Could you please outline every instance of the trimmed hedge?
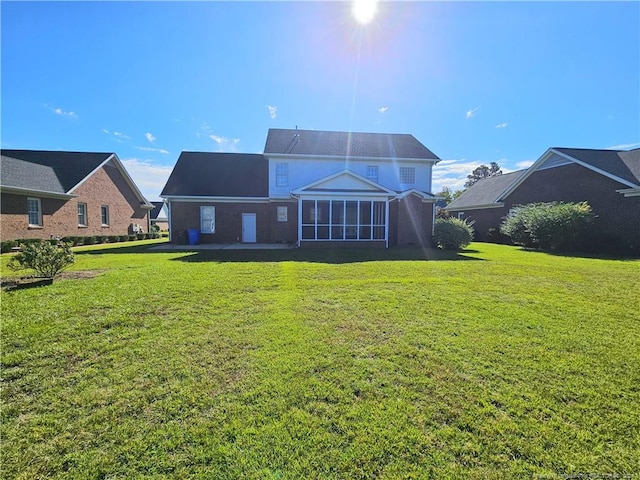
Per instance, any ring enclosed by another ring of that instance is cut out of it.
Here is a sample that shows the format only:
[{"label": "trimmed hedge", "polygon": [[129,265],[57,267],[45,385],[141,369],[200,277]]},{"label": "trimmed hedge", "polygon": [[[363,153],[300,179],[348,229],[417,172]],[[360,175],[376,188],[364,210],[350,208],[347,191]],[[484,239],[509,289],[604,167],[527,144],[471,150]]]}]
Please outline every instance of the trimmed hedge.
[{"label": "trimmed hedge", "polygon": [[151,232],[147,233],[134,235],[84,236],[71,236],[63,237],[59,239],[55,238],[51,239],[23,239],[0,241],[0,253],[10,253],[12,249],[21,245],[25,245],[36,244],[42,242],[46,242],[56,246],[60,242],[65,243],[69,243],[73,246],[89,245],[107,243],[115,243],[119,242],[162,238],[160,232]]}]

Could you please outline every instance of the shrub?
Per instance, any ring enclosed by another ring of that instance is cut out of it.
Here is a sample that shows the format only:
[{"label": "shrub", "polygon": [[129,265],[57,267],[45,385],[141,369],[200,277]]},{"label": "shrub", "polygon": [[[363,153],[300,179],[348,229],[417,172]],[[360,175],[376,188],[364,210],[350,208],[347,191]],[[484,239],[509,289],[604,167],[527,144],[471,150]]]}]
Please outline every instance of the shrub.
[{"label": "shrub", "polygon": [[116,243],[120,241],[120,237],[117,235],[112,235],[108,236],[108,241],[111,243]]},{"label": "shrub", "polygon": [[551,202],[549,203],[534,203],[515,207],[505,219],[501,227],[501,232],[510,237],[513,243],[526,247],[544,250],[573,250],[579,245],[581,239],[593,217],[591,208],[587,202],[575,203]]},{"label": "shrub", "polygon": [[135,234],[131,234],[133,235],[128,235],[127,239],[129,240],[127,241],[135,241],[137,239],[137,235]]},{"label": "shrub", "polygon": [[157,224],[153,224],[152,226],[151,224],[151,233],[160,232],[160,228]]},{"label": "shrub", "polygon": [[97,243],[97,241],[96,237],[92,236],[85,236],[83,240],[84,245],[92,245]]},{"label": "shrub", "polygon": [[28,269],[34,269],[39,277],[53,278],[59,273],[70,265],[74,263],[74,255],[70,248],[72,246],[68,243],[64,243],[60,246],[54,245],[47,241],[39,241],[36,243],[33,242],[20,244],[22,250],[12,258],[9,263],[9,267],[15,270]]},{"label": "shrub", "polygon": [[119,238],[120,242],[125,242],[130,240],[130,236],[128,235],[120,235]]},{"label": "shrub", "polygon": [[9,240],[5,241],[0,242],[0,252],[3,253],[11,252],[12,248],[18,246],[18,242],[15,240]]},{"label": "shrub", "polygon": [[455,218],[449,218],[447,219],[439,218],[435,220],[434,235],[434,242],[437,247],[448,250],[459,250],[464,248],[473,240],[473,230],[472,225],[463,220]]},{"label": "shrub", "polygon": [[106,242],[107,240],[107,236],[101,235],[99,235],[95,237],[96,241],[96,243],[101,244]]}]

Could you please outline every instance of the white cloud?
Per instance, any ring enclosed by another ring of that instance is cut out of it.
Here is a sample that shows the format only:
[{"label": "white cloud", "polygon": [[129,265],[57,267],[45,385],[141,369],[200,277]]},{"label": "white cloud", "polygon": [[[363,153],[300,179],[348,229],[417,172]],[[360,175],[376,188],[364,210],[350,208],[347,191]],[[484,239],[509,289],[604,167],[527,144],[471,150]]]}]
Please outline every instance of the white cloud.
[{"label": "white cloud", "polygon": [[476,108],[471,109],[466,112],[466,118],[469,119],[475,116],[477,111],[481,108],[480,107],[476,107]]},{"label": "white cloud", "polygon": [[529,168],[534,162],[535,164],[535,160],[526,160],[518,162],[517,161],[516,165],[518,168],[519,169],[524,169]]},{"label": "white cloud", "polygon": [[103,128],[103,130],[102,128],[103,133],[108,134],[110,133],[109,130]]},{"label": "white cloud", "polygon": [[145,147],[136,146],[135,148],[139,150],[144,151],[155,152],[165,154],[169,154],[170,152],[166,150],[161,148]]},{"label": "white cloud", "polygon": [[151,143],[153,143],[156,139],[157,138],[150,133],[151,132],[146,132],[148,133],[145,133],[145,138]]},{"label": "white cloud", "polygon": [[497,124],[495,128],[504,128],[508,126],[508,123],[506,122],[503,123]]},{"label": "white cloud", "polygon": [[115,131],[114,130],[113,135],[121,139],[127,139],[127,140],[131,139],[131,137],[121,132]]},{"label": "white cloud", "polygon": [[459,160],[441,160],[433,169],[433,177],[432,192],[437,193],[441,191],[443,186],[447,186],[453,191],[464,189],[464,184],[467,180],[467,176],[476,168],[482,164],[482,162],[472,161],[468,161],[464,158]]},{"label": "white cloud", "polygon": [[220,136],[213,134],[207,136],[219,145],[219,150],[217,151],[221,151],[228,150],[235,151],[236,147],[240,140],[241,139],[235,138],[231,138]]},{"label": "white cloud", "polygon": [[617,150],[622,150],[633,149],[639,147],[640,147],[640,141],[636,143],[623,144],[607,147],[606,148],[606,149]]},{"label": "white cloud", "polygon": [[127,171],[133,180],[147,200],[152,201],[160,200],[159,196],[167,181],[173,169],[173,166],[157,165],[152,162],[154,161],[135,158],[122,159],[122,161]]},{"label": "white cloud", "polygon": [[277,111],[278,107],[276,106],[266,105],[267,110],[268,108],[269,114],[271,119],[275,119],[277,114]]},{"label": "white cloud", "polygon": [[71,111],[66,111],[61,108],[55,108],[49,107],[45,104],[51,111],[58,115],[62,116],[66,116],[72,118],[78,118],[77,114],[75,112]]},{"label": "white cloud", "polygon": [[387,105],[382,107],[381,106],[378,110],[379,113],[384,114],[388,109]]}]

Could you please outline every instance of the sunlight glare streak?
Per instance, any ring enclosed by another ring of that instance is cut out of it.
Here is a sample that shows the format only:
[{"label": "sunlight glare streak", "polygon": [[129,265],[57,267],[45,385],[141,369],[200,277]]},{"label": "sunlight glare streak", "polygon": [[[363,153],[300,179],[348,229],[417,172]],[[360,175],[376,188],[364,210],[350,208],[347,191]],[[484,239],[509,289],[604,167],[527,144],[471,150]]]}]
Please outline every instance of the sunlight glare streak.
[{"label": "sunlight glare streak", "polygon": [[370,22],[374,17],[377,12],[378,0],[354,0],[352,8],[352,13],[356,21],[361,24],[366,24]]}]

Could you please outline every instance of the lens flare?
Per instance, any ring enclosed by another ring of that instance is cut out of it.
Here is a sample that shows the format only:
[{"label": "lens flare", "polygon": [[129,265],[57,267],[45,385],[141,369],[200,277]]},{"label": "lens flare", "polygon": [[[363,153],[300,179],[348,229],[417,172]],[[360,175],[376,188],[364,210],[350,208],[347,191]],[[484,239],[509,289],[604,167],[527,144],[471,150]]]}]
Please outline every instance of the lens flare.
[{"label": "lens flare", "polygon": [[373,20],[377,12],[378,4],[378,0],[354,0],[352,8],[352,13],[356,21],[361,24],[366,24]]}]

